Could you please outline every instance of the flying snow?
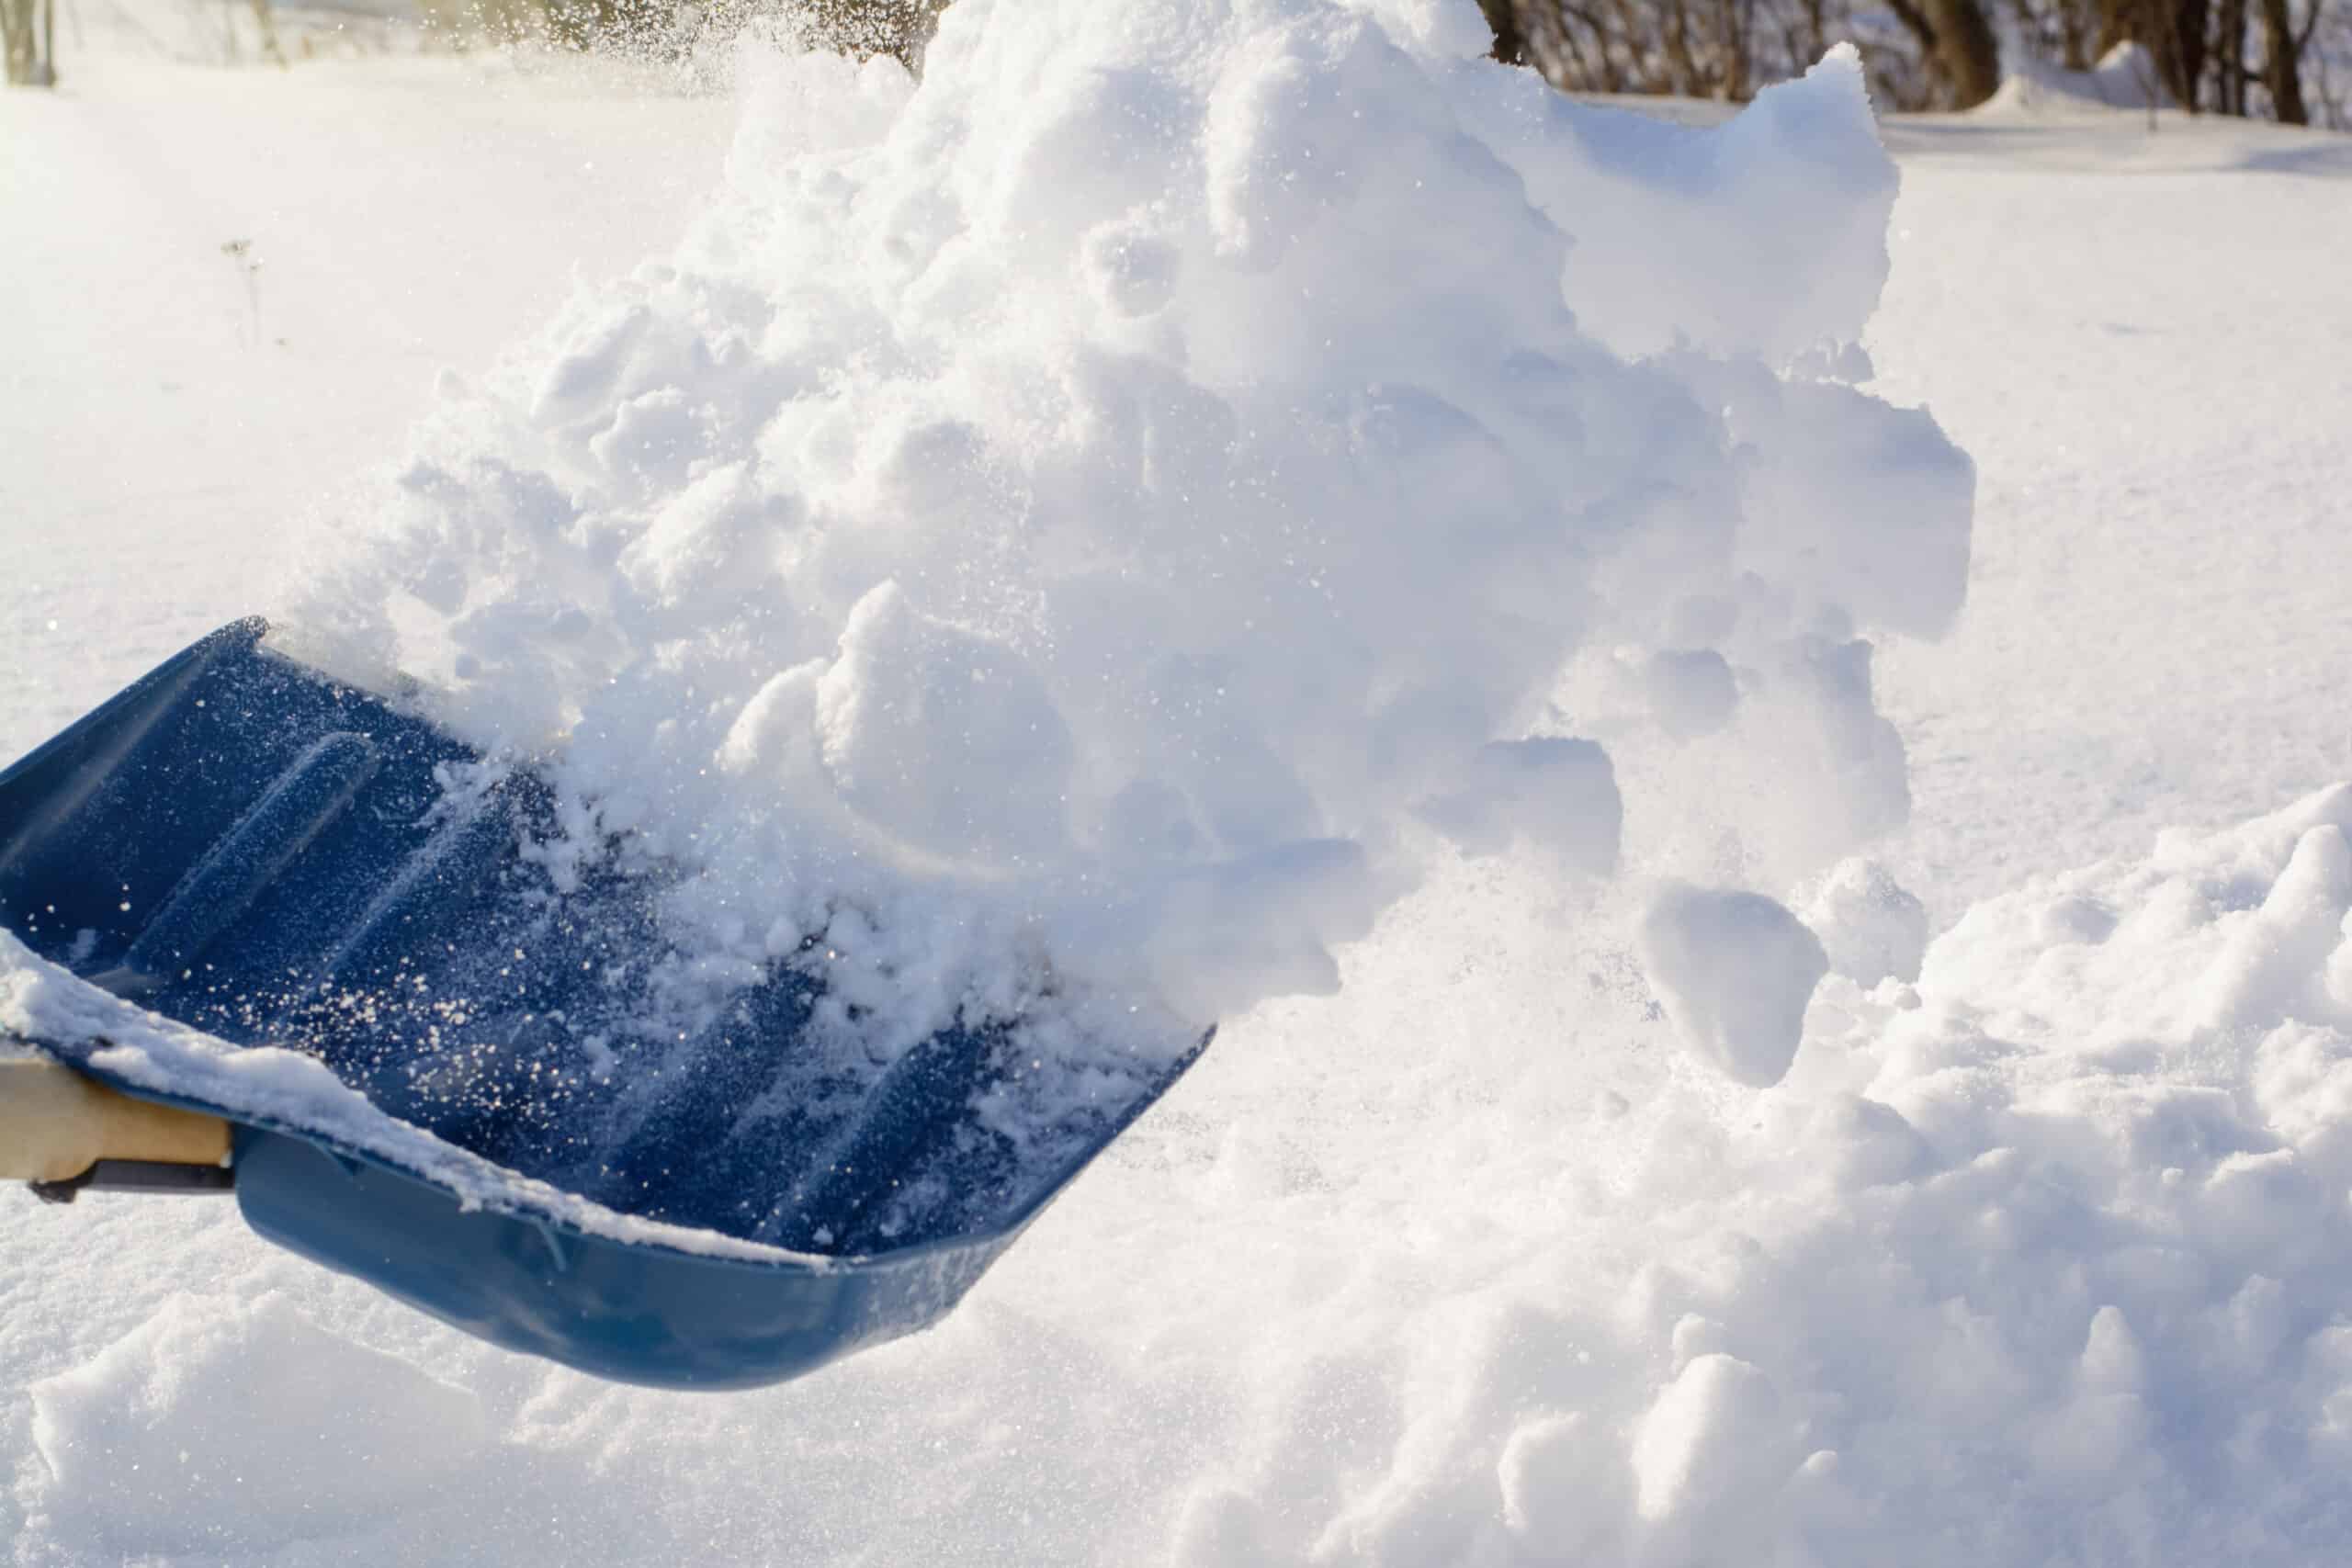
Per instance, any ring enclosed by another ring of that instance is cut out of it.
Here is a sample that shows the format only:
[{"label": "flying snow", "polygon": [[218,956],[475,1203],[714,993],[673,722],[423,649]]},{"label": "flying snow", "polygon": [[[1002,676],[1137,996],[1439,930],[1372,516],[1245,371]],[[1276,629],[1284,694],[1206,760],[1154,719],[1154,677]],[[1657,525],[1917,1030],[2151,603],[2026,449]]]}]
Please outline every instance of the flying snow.
[{"label": "flying snow", "polygon": [[754,43],[739,62],[744,116],[723,188],[673,257],[580,299],[552,330],[477,389],[454,388],[353,547],[348,519],[299,603],[299,649],[350,673],[424,675],[440,715],[499,757],[543,764],[572,803],[571,853],[660,857],[686,874],[667,896],[672,1004],[694,1006],[818,946],[881,1054],[949,1022],[1088,996],[1127,1041],[1177,1043],[1265,998],[1333,989],[1339,951],[1450,855],[1525,857],[1569,887],[1617,868],[1624,806],[1610,750],[1556,694],[1580,659],[1637,662],[1650,733],[1724,732],[1751,705],[1816,856],[1901,822],[1907,802],[1901,746],[1871,701],[1871,638],[1937,636],[1958,610],[1967,561],[1973,469],[1929,420],[1857,389],[1895,186],[1849,50],[1710,133],[1582,107],[1487,59],[1473,8],[1276,0],[963,1],[946,13],[919,83],[898,65]]}]

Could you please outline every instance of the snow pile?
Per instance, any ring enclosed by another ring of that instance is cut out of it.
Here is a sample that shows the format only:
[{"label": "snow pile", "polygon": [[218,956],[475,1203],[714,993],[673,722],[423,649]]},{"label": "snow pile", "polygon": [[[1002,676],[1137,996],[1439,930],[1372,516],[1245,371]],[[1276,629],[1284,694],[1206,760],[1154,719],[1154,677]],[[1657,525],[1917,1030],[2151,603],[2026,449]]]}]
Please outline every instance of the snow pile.
[{"label": "snow pile", "polygon": [[1894,188],[1849,51],[1711,133],[1577,106],[1485,59],[1474,7],[1307,0],[963,1],[947,12],[919,86],[895,65],[753,46],[740,64],[745,112],[724,189],[673,259],[586,298],[503,375],[450,397],[356,550],[342,526],[299,605],[304,652],[362,677],[404,667],[435,682],[441,713],[503,757],[550,758],[574,827],[553,863],[605,852],[668,857],[692,873],[669,900],[673,1001],[700,1006],[777,964],[822,953],[842,1022],[882,1055],[956,1016],[1008,1015],[1085,991],[1139,1037],[1175,1042],[1263,997],[1331,989],[1335,952],[1422,877],[1441,849],[1538,856],[1570,883],[1617,864],[1623,806],[1610,752],[1550,700],[1580,655],[1651,660],[1657,732],[1721,729],[1745,706],[1774,714],[1764,773],[1788,781],[1809,855],[1833,854],[1903,819],[1902,748],[1872,705],[1868,637],[1939,635],[1962,594],[1972,470],[1929,420],[1855,389]]},{"label": "snow pile", "polygon": [[2021,50],[1995,95],[1974,112],[1984,115],[2044,116],[2115,108],[2137,110],[2174,107],[2159,67],[2148,49],[2134,40],[2115,43],[2091,68],[2075,72],[2039,60]]},{"label": "snow pile", "polygon": [[[1336,1024],[1393,1084],[1349,1074],[1287,1099],[1307,1125],[1231,1139],[1192,1191],[1193,1219],[1227,1251],[1189,1324],[1149,1314],[1089,1343],[1152,1395],[1228,1414],[1199,1441],[1176,1513],[1178,1563],[1919,1562],[2315,1561],[2339,1547],[2352,1428],[2352,1342],[2340,1312],[2352,1275],[2352,788],[2339,787],[2229,832],[2166,835],[2151,854],[2043,878],[1976,908],[1928,951],[1918,985],[1823,980],[1786,1079],[1758,1093],[1645,1053],[1642,998],[1600,987],[1576,999],[1577,1051],[1545,1037],[1558,991],[1413,970],[1400,942],[1338,999],[1285,1019],[1299,1053]],[[1411,939],[1480,919],[1460,903]],[[1532,928],[1493,932],[1503,950],[1544,941]]]}]

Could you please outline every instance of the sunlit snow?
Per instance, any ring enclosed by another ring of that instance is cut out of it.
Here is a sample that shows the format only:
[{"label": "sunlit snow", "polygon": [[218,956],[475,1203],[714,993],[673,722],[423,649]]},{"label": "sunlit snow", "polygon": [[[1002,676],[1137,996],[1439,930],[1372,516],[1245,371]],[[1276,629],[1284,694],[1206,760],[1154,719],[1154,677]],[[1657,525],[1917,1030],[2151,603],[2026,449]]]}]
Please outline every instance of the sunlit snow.
[{"label": "sunlit snow", "polygon": [[[636,826],[726,835],[681,932],[769,891],[857,892],[877,910],[943,875],[993,937],[1226,1024],[1202,1064],[1035,1226],[942,1327],[770,1392],[702,1398],[616,1388],[490,1348],[262,1244],[207,1203],[0,1194],[0,1518],[18,1562],[1650,1563],[2331,1561],[2352,1500],[2352,795],[2341,698],[2352,565],[2349,143],[2106,107],[2042,84],[1973,116],[1885,124],[1900,196],[1837,62],[1709,136],[1570,105],[1480,63],[1468,4],[1000,6],[960,0],[931,106],[887,76],[757,54],[730,101],[650,93],[643,75],[498,57],[326,59],[285,73],[192,67],[101,21],[58,95],[0,94],[0,297],[8,299],[0,471],[0,749],[14,756],[208,626],[255,610],[339,611],[314,646],[421,666],[478,737],[536,746],[564,733],[582,797],[631,778],[715,780],[645,795]],[[1069,918],[1072,885],[1195,890],[1248,853],[1357,844],[1363,879],[1167,905],[1161,923]],[[1146,690],[1125,647],[1232,668],[1224,769],[1087,693]],[[944,744],[989,793],[959,801],[907,771]],[[844,843],[887,851],[863,888],[814,887]],[[777,845],[786,809],[810,813],[818,860]],[[579,639],[550,642],[546,608],[577,602]],[[1108,15],[1165,22],[1148,51]]]}]

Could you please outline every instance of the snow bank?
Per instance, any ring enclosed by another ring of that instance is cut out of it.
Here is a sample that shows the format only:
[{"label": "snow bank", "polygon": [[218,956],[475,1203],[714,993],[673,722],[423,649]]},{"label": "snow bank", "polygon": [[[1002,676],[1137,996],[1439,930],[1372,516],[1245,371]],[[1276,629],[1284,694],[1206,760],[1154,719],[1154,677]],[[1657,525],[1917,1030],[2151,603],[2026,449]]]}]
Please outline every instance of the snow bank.
[{"label": "snow bank", "polygon": [[1477,54],[1472,7],[1268,0],[965,1],[948,11],[919,85],[895,65],[752,46],[728,184],[673,259],[594,293],[483,389],[458,389],[351,550],[347,521],[300,599],[301,650],[361,677],[401,666],[432,680],[449,720],[501,753],[547,756],[573,805],[571,854],[664,854],[693,870],[666,915],[680,944],[670,999],[693,1008],[805,948],[873,978],[850,1011],[876,1058],[950,1020],[1096,995],[1136,1037],[1174,1043],[1264,997],[1330,989],[1334,954],[1447,852],[1538,854],[1569,885],[1616,865],[1623,808],[1608,751],[1550,699],[1589,649],[1658,659],[1655,728],[1702,729],[1748,696],[1777,708],[1771,769],[1804,782],[1810,853],[1839,852],[1903,818],[1902,750],[1869,694],[1870,636],[1937,636],[1963,591],[1972,470],[1924,414],[1890,408],[1845,383],[1881,280],[1894,171],[1873,137],[1857,59],[1846,50],[1713,133],[1575,106]]},{"label": "snow bank", "polygon": [[2138,110],[2174,107],[2161,72],[2149,50],[2133,40],[2116,43],[2089,70],[2075,71],[2042,62],[2020,49],[1997,91],[1973,113],[1990,117],[2064,115],[2109,108]]}]

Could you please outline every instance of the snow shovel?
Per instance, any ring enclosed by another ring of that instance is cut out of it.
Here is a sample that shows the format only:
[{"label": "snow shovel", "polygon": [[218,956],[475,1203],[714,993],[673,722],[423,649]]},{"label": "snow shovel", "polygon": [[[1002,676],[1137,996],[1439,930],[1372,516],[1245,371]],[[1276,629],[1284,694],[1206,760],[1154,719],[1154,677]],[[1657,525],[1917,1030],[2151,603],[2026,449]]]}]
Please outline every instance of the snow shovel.
[{"label": "snow shovel", "polygon": [[775,1382],[938,1321],[1079,1170],[1170,1086],[1208,1041],[1172,1061],[1091,1075],[1092,1093],[1019,1149],[977,1109],[1018,1067],[1005,1020],[956,1024],[876,1068],[853,1075],[812,1043],[822,964],[780,959],[699,1035],[621,1075],[595,1022],[626,1016],[664,949],[653,910],[660,874],[611,870],[558,880],[533,848],[554,833],[554,794],[527,768],[484,775],[477,753],[392,700],[338,682],[263,645],[266,624],[251,619],[205,637],[0,774],[0,1019],[19,1057],[0,1060],[0,1173],[61,1201],[90,1189],[232,1192],[255,1231],[489,1340],[621,1381],[697,1389]]}]

